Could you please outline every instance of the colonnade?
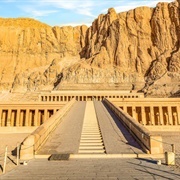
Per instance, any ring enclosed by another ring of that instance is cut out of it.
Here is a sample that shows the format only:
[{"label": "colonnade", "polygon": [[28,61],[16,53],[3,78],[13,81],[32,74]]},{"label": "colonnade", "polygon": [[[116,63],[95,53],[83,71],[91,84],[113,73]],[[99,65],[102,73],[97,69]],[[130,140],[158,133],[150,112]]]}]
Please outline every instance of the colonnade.
[{"label": "colonnade", "polygon": [[56,112],[60,109],[55,108],[53,109],[43,108],[45,109],[33,108],[25,108],[27,109],[19,108],[4,108],[0,108],[0,126],[34,126],[38,126],[42,124],[51,116]]},{"label": "colonnade", "polygon": [[140,123],[144,125],[180,125],[180,106],[178,105],[169,105],[163,106],[163,104],[161,105],[157,106],[134,106],[136,105],[130,106],[125,105],[121,106],[118,106],[121,108],[126,112]]},{"label": "colonnade", "polygon": [[95,100],[100,101],[104,99],[105,98],[139,98],[139,95],[127,94],[129,95],[88,95],[90,96],[86,95],[76,95],[72,96],[68,95],[41,95],[40,97],[40,101],[50,102],[63,101],[69,101],[73,98],[74,98],[78,101],[90,101]]}]

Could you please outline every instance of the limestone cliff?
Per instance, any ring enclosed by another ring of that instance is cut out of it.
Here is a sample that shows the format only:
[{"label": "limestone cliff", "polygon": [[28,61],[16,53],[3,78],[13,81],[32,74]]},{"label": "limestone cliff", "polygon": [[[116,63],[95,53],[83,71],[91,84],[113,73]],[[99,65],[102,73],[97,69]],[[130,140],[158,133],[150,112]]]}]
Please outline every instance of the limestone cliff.
[{"label": "limestone cliff", "polygon": [[[72,27],[51,27],[47,25],[32,19],[24,19],[20,18],[16,19],[2,19],[1,17],[0,22],[0,81],[0,90],[15,88],[20,85],[24,90],[31,89],[36,89],[37,87],[28,86],[31,80],[37,76],[39,76],[38,74],[46,70],[48,66],[52,63],[53,59],[57,59],[59,62],[72,56],[80,60],[79,53],[81,50],[83,45],[85,33],[87,28],[86,26]],[[19,84],[17,80],[19,76],[23,84]],[[53,78],[56,79],[56,76]]]},{"label": "limestone cliff", "polygon": [[104,15],[100,15],[93,23],[91,27],[87,30],[85,44],[81,52],[81,58],[86,58],[86,63],[81,63],[63,72],[63,77],[60,85],[56,88],[60,89],[70,85],[84,82],[85,83],[91,83],[92,85],[101,84],[101,88],[107,87],[111,84],[113,84],[120,89],[125,88],[131,88],[144,91],[148,95],[154,95],[169,96],[179,90],[180,84],[180,73],[179,69],[180,59],[180,1],[176,1],[171,3],[158,3],[156,8],[142,7],[122,13],[117,14],[113,8],[109,9],[108,13]]},{"label": "limestone cliff", "polygon": [[141,7],[122,13],[116,13],[114,9],[110,8],[107,14],[101,14],[92,24],[88,29],[86,26],[72,27],[51,27],[47,25],[31,19],[0,19],[0,89],[25,90],[60,89],[77,88],[126,89],[131,89],[142,90],[148,95],[155,95],[170,96],[179,91],[180,81],[180,1],[177,0],[171,3],[158,3],[155,8]]}]

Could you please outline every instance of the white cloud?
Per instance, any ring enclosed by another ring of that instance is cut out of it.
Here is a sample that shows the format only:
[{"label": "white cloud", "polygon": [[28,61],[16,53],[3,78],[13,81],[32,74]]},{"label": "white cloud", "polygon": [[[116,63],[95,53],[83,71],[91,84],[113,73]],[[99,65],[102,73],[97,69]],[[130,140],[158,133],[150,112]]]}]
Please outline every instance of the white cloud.
[{"label": "white cloud", "polygon": [[70,10],[76,13],[87,16],[94,17],[96,17],[92,14],[93,6],[94,8],[97,4],[98,3],[92,0],[73,0],[75,1],[69,0],[70,1],[66,0],[67,1],[61,0],[57,1],[57,0],[56,1],[52,0],[53,1],[47,0],[40,0],[39,2],[43,5],[48,5],[53,6],[60,9]]},{"label": "white cloud", "polygon": [[[126,3],[124,2],[123,4],[127,4],[126,5],[118,6],[118,5],[113,8],[117,11],[115,12],[124,12],[129,10],[134,9],[141,6],[155,7],[157,4],[157,3],[161,1],[162,2],[173,2],[173,0],[157,0],[149,1],[144,0],[140,1],[130,1]],[[107,12],[107,9],[104,9],[100,12],[105,13]],[[122,1],[121,3],[122,4]]]},{"label": "white cloud", "polygon": [[96,17],[96,16],[92,14],[90,10],[89,11],[86,9],[80,9],[76,11],[79,12],[77,13],[84,15],[92,17]]},{"label": "white cloud", "polygon": [[55,13],[58,11],[56,10],[41,10],[34,6],[28,5],[30,6],[21,5],[23,6],[20,6],[18,7],[26,13],[30,15],[34,18],[45,16],[48,16],[50,14]]}]

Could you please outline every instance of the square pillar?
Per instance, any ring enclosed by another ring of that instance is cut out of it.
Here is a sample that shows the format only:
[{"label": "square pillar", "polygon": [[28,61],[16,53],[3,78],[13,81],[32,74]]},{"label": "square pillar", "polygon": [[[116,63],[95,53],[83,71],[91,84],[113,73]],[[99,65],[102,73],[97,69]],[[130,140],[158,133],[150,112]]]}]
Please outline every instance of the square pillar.
[{"label": "square pillar", "polygon": [[154,112],[154,107],[152,106],[150,106],[150,117],[151,125],[155,125]]},{"label": "square pillar", "polygon": [[173,112],[174,123],[176,123],[173,125],[178,125],[177,113],[175,112]]},{"label": "square pillar", "polygon": [[142,120],[142,124],[145,125],[146,125],[146,120],[145,107],[143,106],[141,106],[141,110]]},{"label": "square pillar", "polygon": [[11,111],[11,126],[14,126],[15,122],[15,111]]},{"label": "square pillar", "polygon": [[40,125],[44,123],[44,110],[41,110],[40,115]]},{"label": "square pillar", "polygon": [[21,126],[23,126],[23,115],[24,117],[23,112],[21,109],[20,113],[19,124]]},{"label": "square pillar", "polygon": [[37,125],[40,126],[41,122],[40,123],[41,119],[41,111],[39,110],[38,112]]},{"label": "square pillar", "polygon": [[53,109],[53,116],[56,112],[56,109]]},{"label": "square pillar", "polygon": [[32,126],[32,122],[33,112],[32,110],[29,110],[29,115],[28,126]]},{"label": "square pillar", "polygon": [[128,110],[127,112],[127,106],[125,105],[123,105],[123,112],[124,110],[127,114]]},{"label": "square pillar", "polygon": [[177,106],[177,124],[180,125],[180,106]]},{"label": "square pillar", "polygon": [[25,121],[25,126],[28,126],[29,124],[29,113],[30,113],[29,109],[26,109],[25,114],[26,112]]},{"label": "square pillar", "polygon": [[34,122],[34,126],[37,126],[38,124],[38,109],[35,109]]},{"label": "square pillar", "polygon": [[159,117],[160,125],[164,125],[164,118],[163,113],[162,106],[159,106]]},{"label": "square pillar", "polygon": [[2,109],[2,115],[1,124],[2,126],[6,126],[5,122],[6,116],[6,111],[3,111]]},{"label": "square pillar", "polygon": [[8,109],[7,120],[7,126],[11,126],[11,116],[12,110],[10,109]]},{"label": "square pillar", "polygon": [[137,118],[136,107],[134,106],[132,106],[132,116],[135,120],[139,120]]},{"label": "square pillar", "polygon": [[48,118],[48,116],[47,109],[44,109],[44,123]]},{"label": "square pillar", "polygon": [[168,115],[169,125],[173,125],[172,118],[172,110],[171,106],[168,106]]},{"label": "square pillar", "polygon": [[16,114],[17,112],[16,117],[16,123],[15,121],[16,126],[20,126],[20,109],[17,109],[17,110]]}]

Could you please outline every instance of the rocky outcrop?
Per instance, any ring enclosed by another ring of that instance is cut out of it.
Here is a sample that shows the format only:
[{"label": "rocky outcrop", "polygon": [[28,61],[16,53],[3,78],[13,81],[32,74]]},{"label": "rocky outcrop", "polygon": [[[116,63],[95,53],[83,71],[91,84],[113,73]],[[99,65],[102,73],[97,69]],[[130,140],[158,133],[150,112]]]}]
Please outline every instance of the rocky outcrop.
[{"label": "rocky outcrop", "polygon": [[[92,24],[89,28],[82,26],[73,28],[71,27],[51,27],[35,21],[33,26],[28,26],[26,22],[24,27],[19,27],[18,22],[23,19],[13,20],[7,24],[3,22],[0,28],[0,37],[3,41],[0,44],[0,61],[4,62],[0,71],[0,77],[1,89],[5,86],[9,89],[15,90],[18,84],[21,84],[21,88],[28,90],[47,89],[87,88],[116,89],[134,89],[143,91],[148,95],[155,96],[153,95],[170,96],[174,93],[178,92],[180,83],[180,5],[180,1],[177,0],[171,3],[158,3],[155,8],[141,7],[122,13],[118,13],[111,7],[106,15],[101,14]],[[31,22],[35,20],[23,20]],[[59,63],[59,69],[56,67]],[[28,68],[30,72],[26,73]],[[13,36],[14,40],[10,41]]]},{"label": "rocky outcrop", "polygon": [[[17,82],[17,78],[23,75],[22,78],[26,81],[30,81],[37,76],[39,76],[37,73],[37,68],[45,70],[51,63],[53,59],[61,59],[73,56],[73,57],[78,56],[78,58],[83,45],[85,33],[87,28],[86,26],[70,27],[51,27],[45,24],[39,22],[32,19],[24,19],[20,18],[18,19],[0,19],[0,60],[1,64],[0,69],[0,89],[15,89]],[[23,89],[29,89],[26,85],[26,82]],[[28,73],[33,73],[30,79]],[[36,89],[35,87],[30,86],[30,89]],[[26,74],[25,76],[22,74]]]},{"label": "rocky outcrop", "polygon": [[91,86],[96,86],[97,82],[101,84],[101,88],[107,88],[109,85],[114,83],[116,87],[123,88],[133,88],[137,90],[142,90],[149,95],[155,95],[170,96],[173,92],[179,88],[180,77],[179,72],[179,66],[180,62],[179,58],[180,46],[179,39],[180,41],[180,19],[179,2],[177,1],[171,3],[158,3],[156,8],[142,7],[123,13],[116,13],[112,7],[106,15],[101,15],[94,21],[92,25],[87,31],[85,45],[81,52],[81,57],[86,59],[86,63],[80,63],[74,67],[63,72],[61,83],[56,89],[60,89],[66,86],[79,83],[91,83]]}]

